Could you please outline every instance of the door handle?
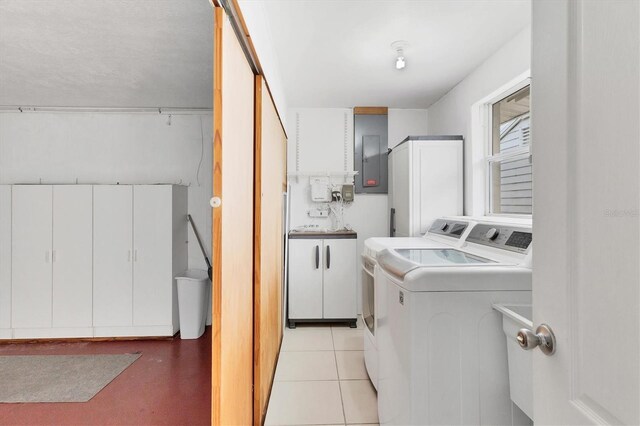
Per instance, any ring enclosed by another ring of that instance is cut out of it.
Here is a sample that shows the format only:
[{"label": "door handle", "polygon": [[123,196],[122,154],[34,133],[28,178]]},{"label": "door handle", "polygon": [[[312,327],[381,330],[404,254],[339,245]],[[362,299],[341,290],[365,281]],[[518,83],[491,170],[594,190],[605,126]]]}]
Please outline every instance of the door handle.
[{"label": "door handle", "polygon": [[331,258],[330,251],[330,247],[331,246],[327,245],[327,255],[326,253],[327,259],[327,269],[330,269]]},{"label": "door handle", "polygon": [[316,245],[315,259],[316,269],[319,269],[319,245]]},{"label": "door handle", "polygon": [[529,329],[523,328],[518,331],[516,338],[521,348],[525,350],[531,350],[538,346],[544,354],[550,356],[555,353],[556,345],[556,341],[555,336],[551,328],[545,324],[541,324],[537,328],[535,333]]},{"label": "door handle", "polygon": [[396,229],[395,228],[395,215],[396,211],[395,208],[391,208],[390,211],[390,237],[394,237]]}]

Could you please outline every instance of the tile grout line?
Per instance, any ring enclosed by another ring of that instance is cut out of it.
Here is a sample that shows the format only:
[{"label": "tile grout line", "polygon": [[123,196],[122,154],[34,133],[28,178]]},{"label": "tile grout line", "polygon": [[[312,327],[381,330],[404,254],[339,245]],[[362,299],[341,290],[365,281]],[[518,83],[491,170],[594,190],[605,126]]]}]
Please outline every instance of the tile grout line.
[{"label": "tile grout line", "polygon": [[334,358],[336,367],[336,371],[338,379],[340,398],[343,416],[344,424],[346,425],[347,423],[346,414],[344,406],[344,400],[342,391],[341,387],[340,376],[338,365],[337,356],[335,348],[335,344],[333,331],[333,327],[331,327],[332,343],[334,350]]}]

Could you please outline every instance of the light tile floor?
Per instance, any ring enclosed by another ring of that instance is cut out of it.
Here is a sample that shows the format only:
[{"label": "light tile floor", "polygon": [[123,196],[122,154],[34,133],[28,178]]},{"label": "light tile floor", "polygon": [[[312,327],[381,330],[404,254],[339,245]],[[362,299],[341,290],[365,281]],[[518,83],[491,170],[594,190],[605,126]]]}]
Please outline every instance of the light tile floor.
[{"label": "light tile floor", "polygon": [[363,338],[363,325],[359,319],[357,329],[352,329],[345,325],[300,325],[295,329],[286,329],[281,350],[266,418],[265,425],[350,425],[377,424],[377,396],[374,388],[370,382],[364,365]]}]

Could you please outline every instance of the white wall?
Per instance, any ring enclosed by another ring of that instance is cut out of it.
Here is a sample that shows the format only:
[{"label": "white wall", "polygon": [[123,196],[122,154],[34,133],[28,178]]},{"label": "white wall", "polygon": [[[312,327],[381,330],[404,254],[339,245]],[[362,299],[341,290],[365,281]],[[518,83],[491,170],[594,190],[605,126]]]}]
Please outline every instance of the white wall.
[{"label": "white wall", "polygon": [[[169,116],[164,114],[133,113],[3,112],[0,116],[0,184],[31,183],[57,183],[136,184],[167,183],[189,185],[189,211],[197,225],[206,247],[211,248],[211,213],[209,204],[212,188],[212,114],[172,115],[168,126]],[[206,268],[201,253],[193,234],[189,230],[189,268]]]},{"label": "white wall", "polygon": [[427,110],[423,109],[389,109],[388,114],[388,142],[389,148],[393,148],[408,136],[419,136],[428,134],[427,117]]},{"label": "white wall", "polygon": [[527,27],[501,48],[443,97],[431,106],[428,110],[429,121],[428,126],[429,134],[443,134],[463,135],[465,139],[465,214],[472,215],[484,215],[485,179],[484,165],[482,159],[486,154],[486,149],[482,140],[475,143],[472,137],[472,106],[529,71],[531,62],[531,28]]},{"label": "white wall", "polygon": [[[348,108],[302,108],[289,110],[288,119],[288,173],[295,172],[298,163],[300,171],[316,172],[343,171],[346,165],[348,171],[354,170],[353,110]],[[355,194],[354,202],[345,206],[344,223],[354,229],[358,234],[357,248],[358,254],[362,253],[365,240],[372,237],[381,237],[388,236],[388,205],[387,194]],[[293,176],[289,179],[291,196],[290,229],[300,226],[314,224],[324,228],[334,227],[336,223],[333,214],[328,218],[312,218],[308,216],[307,211],[318,204],[311,202],[309,176],[302,176],[297,179]],[[389,146],[394,146],[409,135],[420,135],[427,133],[427,110],[411,109],[390,109],[388,114],[389,126]],[[361,313],[361,279],[358,256],[358,261],[355,266],[358,270],[358,306]],[[344,177],[334,176],[331,183],[340,184],[344,182]]]}]

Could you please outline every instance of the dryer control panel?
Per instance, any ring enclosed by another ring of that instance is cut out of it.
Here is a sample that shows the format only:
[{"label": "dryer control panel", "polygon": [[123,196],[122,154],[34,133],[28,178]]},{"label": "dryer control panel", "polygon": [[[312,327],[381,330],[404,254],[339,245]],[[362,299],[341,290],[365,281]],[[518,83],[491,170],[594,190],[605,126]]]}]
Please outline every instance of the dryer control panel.
[{"label": "dryer control panel", "polygon": [[467,239],[468,242],[480,244],[525,254],[532,241],[532,234],[531,229],[506,226],[495,224],[477,224],[471,231]]},{"label": "dryer control panel", "polygon": [[449,220],[441,219],[436,219],[432,225],[429,230],[429,233],[434,234],[444,235],[458,239],[460,238],[469,225],[467,222]]}]

